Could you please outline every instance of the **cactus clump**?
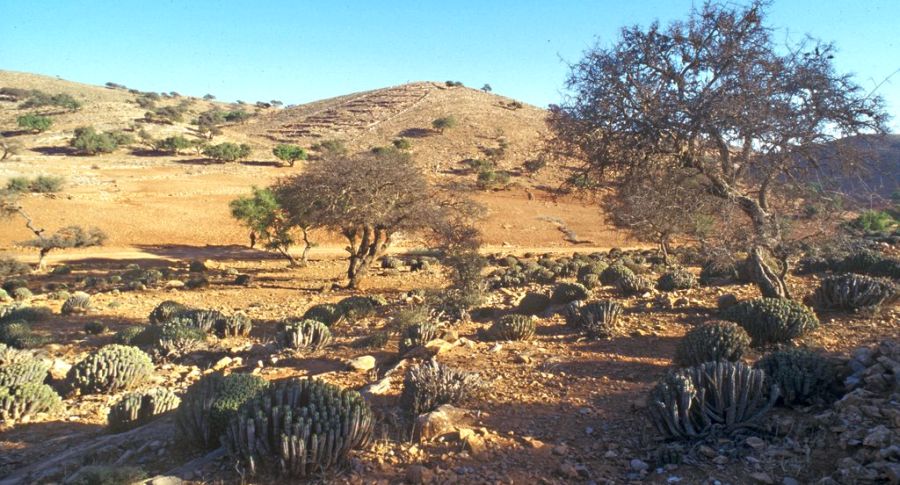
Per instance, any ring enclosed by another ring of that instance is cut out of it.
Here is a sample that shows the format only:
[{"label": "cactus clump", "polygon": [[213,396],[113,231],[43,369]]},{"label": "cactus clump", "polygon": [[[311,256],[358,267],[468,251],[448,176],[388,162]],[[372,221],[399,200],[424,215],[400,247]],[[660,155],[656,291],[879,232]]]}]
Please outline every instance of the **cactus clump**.
[{"label": "cactus clump", "polygon": [[453,369],[438,363],[434,358],[429,361],[410,368],[405,377],[401,397],[401,401],[406,409],[414,416],[431,411],[444,404],[456,404],[468,398],[482,386],[482,381],[477,373],[464,372]]},{"label": "cactus clump", "polygon": [[634,272],[621,262],[616,262],[601,272],[600,277],[601,283],[605,285],[613,286],[622,278],[629,275],[634,276]]},{"label": "cactus clump", "polygon": [[227,376],[220,373],[213,373],[205,376],[190,386],[184,395],[176,413],[176,436],[183,442],[199,450],[213,449],[220,445],[220,438],[226,430],[229,421],[236,415],[237,411],[244,403],[255,398],[268,388],[269,384],[263,378],[249,374],[231,374]]},{"label": "cactus clump", "polygon": [[709,362],[671,372],[650,391],[648,411],[652,422],[660,433],[671,438],[691,439],[702,438],[718,431],[727,433],[756,421],[771,408],[778,396],[778,387],[767,382],[765,373],[740,362]]},{"label": "cactus clump", "polygon": [[536,325],[534,319],[529,316],[518,314],[510,314],[502,317],[491,326],[487,332],[488,337],[497,340],[529,340],[534,336],[536,329]]},{"label": "cactus clump", "polygon": [[51,365],[49,361],[37,358],[30,352],[9,347],[0,343],[0,387],[7,387],[31,383],[42,383],[45,379]]},{"label": "cactus clump", "polygon": [[280,323],[278,327],[278,332],[276,338],[279,345],[284,348],[293,349],[302,349],[317,350],[323,348],[329,344],[332,339],[332,335],[328,326],[321,322],[314,320],[289,320]]},{"label": "cactus clump", "polygon": [[706,362],[725,361],[738,361],[750,347],[750,337],[744,329],[733,322],[714,320],[691,329],[681,340],[676,348],[674,363],[682,368],[701,364]]},{"label": "cactus clump", "polygon": [[29,324],[23,321],[9,321],[0,323],[0,343],[2,343],[18,349],[23,349],[34,348],[42,345],[46,342],[45,338],[33,333]]},{"label": "cactus clump", "polygon": [[36,413],[53,412],[61,406],[61,397],[47,384],[31,382],[7,387],[0,387],[0,421],[16,421]]},{"label": "cactus clump", "polygon": [[107,417],[107,425],[109,430],[114,433],[126,431],[145,424],[162,414],[178,407],[180,400],[171,390],[164,388],[155,388],[148,391],[128,393],[110,407]]},{"label": "cactus clump", "polygon": [[679,290],[690,289],[697,286],[697,278],[691,273],[683,268],[679,268],[663,273],[657,281],[656,287],[658,290],[667,292]]},{"label": "cactus clump", "polygon": [[143,333],[147,327],[140,325],[129,325],[117,331],[113,338],[116,343],[124,345],[137,345],[134,339]]},{"label": "cactus clump", "polygon": [[528,292],[520,301],[515,312],[526,315],[534,315],[542,313],[551,305],[551,298],[542,293]]},{"label": "cactus clump", "polygon": [[551,302],[558,304],[565,304],[577,300],[583,300],[589,297],[589,291],[582,285],[578,283],[559,283],[554,289],[551,298]]},{"label": "cactus clump", "polygon": [[631,275],[627,274],[621,277],[616,281],[615,285],[623,294],[628,295],[642,294],[647,292],[652,291],[654,285],[651,280],[642,276],[632,273]]},{"label": "cactus clump", "polygon": [[893,282],[863,275],[854,274],[833,275],[824,279],[812,297],[812,302],[816,305],[823,308],[845,310],[853,310],[876,309],[885,304],[889,305],[900,297],[900,292]]},{"label": "cactus clump", "polygon": [[202,329],[195,327],[183,324],[178,318],[173,321],[162,325],[158,327],[159,331],[155,332],[151,331],[155,335],[156,339],[154,345],[160,356],[168,358],[177,358],[201,349],[205,346],[207,335]]},{"label": "cactus clump", "polygon": [[399,347],[399,352],[401,356],[413,348],[423,345],[439,337],[440,331],[438,326],[429,322],[423,322],[423,323],[411,325],[403,329],[400,336]]},{"label": "cactus clump", "polygon": [[818,327],[819,322],[815,314],[807,307],[791,300],[775,298],[761,298],[753,300],[741,302],[726,309],[722,312],[722,318],[737,323],[747,331],[751,338],[751,346],[759,347],[771,344],[786,343]]},{"label": "cactus clump", "polygon": [[168,323],[174,323],[185,326],[197,328],[206,333],[211,333],[223,325],[223,321],[227,319],[224,314],[216,310],[200,309],[192,309],[178,313],[168,320]]},{"label": "cactus clump", "polygon": [[216,331],[217,335],[221,337],[244,337],[248,336],[253,326],[252,321],[244,312],[237,312],[229,316],[228,316],[223,319],[218,321]]},{"label": "cactus clump", "polygon": [[79,390],[83,393],[108,393],[131,389],[141,385],[149,379],[153,371],[153,365],[149,356],[138,348],[124,345],[112,344],[103,347],[91,353],[81,361],[76,364],[69,370],[66,380],[70,388]]},{"label": "cactus clump", "polygon": [[150,323],[158,325],[168,322],[177,315],[188,310],[188,307],[175,301],[168,300],[160,303],[150,312],[149,319]]},{"label": "cactus clump", "polygon": [[765,372],[769,379],[779,387],[782,402],[787,406],[812,404],[817,401],[822,402],[830,402],[834,396],[835,387],[838,382],[838,373],[836,365],[825,357],[815,352],[805,349],[789,349],[774,352],[765,356],[756,363],[755,367]]},{"label": "cactus clump", "polygon": [[609,338],[615,335],[618,329],[619,317],[622,315],[623,309],[622,305],[612,300],[599,300],[584,305],[577,309],[577,316],[574,317],[572,322],[567,322],[583,331],[591,338]]},{"label": "cactus clump", "polygon": [[65,315],[80,314],[85,314],[91,310],[91,299],[90,295],[84,292],[76,292],[66,299],[61,308],[61,314]]},{"label": "cactus clump", "polygon": [[358,319],[367,317],[373,314],[376,306],[372,299],[368,297],[356,296],[352,296],[340,300],[336,305],[338,313],[344,318],[351,321]]},{"label": "cactus clump", "polygon": [[304,314],[302,318],[305,320],[308,319],[320,321],[329,327],[339,322],[344,317],[336,305],[330,304],[318,304],[309,308]]},{"label": "cactus clump", "polygon": [[229,423],[223,442],[229,455],[238,462],[239,466],[253,475],[265,471],[278,473],[283,477],[302,478],[320,474],[345,462],[349,451],[366,446],[371,440],[374,423],[371,409],[359,393],[314,379],[292,379],[276,384],[257,398],[246,403]]}]

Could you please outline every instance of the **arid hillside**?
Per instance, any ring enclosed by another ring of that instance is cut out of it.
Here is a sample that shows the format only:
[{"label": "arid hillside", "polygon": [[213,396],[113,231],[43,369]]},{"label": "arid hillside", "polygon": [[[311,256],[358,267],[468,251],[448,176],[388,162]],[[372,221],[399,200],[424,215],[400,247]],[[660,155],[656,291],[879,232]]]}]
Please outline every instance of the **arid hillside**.
[{"label": "arid hillside", "polygon": [[[538,157],[545,130],[543,110],[504,97],[464,87],[449,87],[442,83],[422,82],[353,94],[284,109],[222,103],[169,93],[157,101],[156,107],[184,107],[182,120],[166,124],[144,122],[145,108],[138,105],[141,91],[85,85],[33,74],[0,72],[0,88],[36,89],[51,94],[69,94],[83,104],[77,112],[49,112],[54,122],[46,132],[35,134],[17,129],[16,118],[33,110],[20,108],[21,103],[0,97],[0,126],[7,141],[22,146],[17,154],[0,163],[0,182],[19,176],[55,175],[66,178],[62,193],[28,195],[24,206],[39,224],[51,231],[66,223],[100,227],[111,236],[107,247],[124,254],[136,248],[164,245],[202,246],[244,244],[247,235],[228,213],[227,201],[248,192],[251,186],[267,184],[282,176],[303,170],[303,162],[292,168],[280,167],[270,150],[278,143],[294,143],[309,149],[322,140],[341,140],[350,152],[369,150],[404,138],[417,162],[426,168],[433,181],[448,190],[466,192],[489,209],[483,225],[489,245],[564,249],[571,246],[561,228],[573,231],[586,247],[619,245],[625,242],[603,225],[598,207],[573,198],[552,195],[564,177],[560,167],[548,166],[536,174],[528,173],[521,165]],[[162,155],[137,144],[96,156],[78,156],[68,147],[76,127],[93,126],[99,131],[122,130],[135,136],[142,130],[158,139],[179,134],[191,139],[197,138],[193,119],[211,109],[244,110],[252,115],[246,121],[226,123],[211,143],[232,142],[250,144],[253,154],[246,160],[234,163],[214,163],[195,154]],[[477,174],[465,161],[474,159],[493,159],[497,170],[509,173],[511,181],[505,190],[480,190],[475,185]],[[0,244],[7,249],[30,236],[18,221],[1,221]],[[452,116],[456,126],[439,131],[432,128],[433,120]],[[341,246],[322,245],[316,251],[340,252]],[[329,241],[328,235],[318,235],[319,240]],[[406,246],[415,247],[416,241],[407,241]]]}]

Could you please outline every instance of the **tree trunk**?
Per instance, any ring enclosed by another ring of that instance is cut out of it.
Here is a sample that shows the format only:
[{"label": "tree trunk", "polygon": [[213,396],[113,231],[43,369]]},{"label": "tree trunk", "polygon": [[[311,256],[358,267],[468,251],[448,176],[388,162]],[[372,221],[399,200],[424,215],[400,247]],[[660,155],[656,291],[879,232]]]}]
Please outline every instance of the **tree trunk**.
[{"label": "tree trunk", "polygon": [[301,257],[301,263],[304,267],[308,265],[308,254],[312,246],[312,244],[308,236],[308,228],[301,228],[302,232],[303,242],[304,240],[304,246]]},{"label": "tree trunk", "polygon": [[660,250],[662,254],[663,260],[664,265],[668,266],[669,262],[669,248],[668,235],[664,236],[661,236],[659,242]]},{"label": "tree trunk", "polygon": [[359,241],[358,245],[353,245],[356,241],[355,232],[349,233],[353,235],[348,237],[351,244],[348,249],[351,253],[348,271],[348,288],[353,289],[358,289],[361,281],[368,273],[373,262],[383,255],[390,243],[390,233],[386,230],[382,228],[375,228],[368,226],[364,228],[362,237]]},{"label": "tree trunk", "polygon": [[45,259],[47,255],[51,250],[50,248],[41,248],[39,255],[38,268],[36,269],[40,272],[44,272],[46,269],[46,263]]},{"label": "tree trunk", "polygon": [[791,299],[790,293],[785,280],[786,272],[784,267],[778,273],[766,262],[763,253],[763,248],[757,246],[752,249],[746,262],[750,276],[754,283],[758,286],[763,297]]},{"label": "tree trunk", "polygon": [[287,259],[289,260],[289,265],[292,267],[301,266],[293,255],[289,252],[288,248],[282,247],[278,247],[279,253],[283,255]]}]

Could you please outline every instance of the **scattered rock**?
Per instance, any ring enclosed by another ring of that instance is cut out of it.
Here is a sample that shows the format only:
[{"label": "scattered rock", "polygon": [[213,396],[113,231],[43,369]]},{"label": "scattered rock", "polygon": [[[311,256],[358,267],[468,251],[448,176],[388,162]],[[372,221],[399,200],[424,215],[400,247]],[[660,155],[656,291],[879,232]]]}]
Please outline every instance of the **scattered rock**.
[{"label": "scattered rock", "polygon": [[227,356],[220,358],[213,366],[213,369],[218,370],[222,370],[228,367],[232,362],[233,361],[231,357]]},{"label": "scattered rock", "polygon": [[350,360],[347,364],[349,368],[358,372],[366,372],[372,369],[374,369],[377,363],[375,357],[369,355],[365,355]]},{"label": "scattered rock", "polygon": [[168,289],[181,289],[185,287],[185,283],[183,281],[177,280],[170,280],[165,283],[165,288]]},{"label": "scattered rock", "polygon": [[434,411],[420,415],[417,419],[415,433],[419,441],[429,441],[439,436],[454,432],[458,427],[470,425],[471,421],[470,415],[468,411],[448,404],[440,406]]},{"label": "scattered rock", "polygon": [[774,480],[772,478],[768,473],[764,472],[757,472],[749,475],[754,481],[758,483],[769,484],[774,484]]},{"label": "scattered rock", "polygon": [[407,468],[406,475],[406,480],[410,483],[414,485],[427,484],[431,483],[434,478],[434,473],[426,467],[421,465],[412,465]]},{"label": "scattered rock", "polygon": [[630,461],[630,467],[633,471],[640,472],[644,471],[649,469],[649,465],[645,462],[639,459],[635,458]]},{"label": "scattered rock", "polygon": [[745,444],[751,448],[758,451],[766,447],[765,441],[757,437],[749,437],[745,439]]}]

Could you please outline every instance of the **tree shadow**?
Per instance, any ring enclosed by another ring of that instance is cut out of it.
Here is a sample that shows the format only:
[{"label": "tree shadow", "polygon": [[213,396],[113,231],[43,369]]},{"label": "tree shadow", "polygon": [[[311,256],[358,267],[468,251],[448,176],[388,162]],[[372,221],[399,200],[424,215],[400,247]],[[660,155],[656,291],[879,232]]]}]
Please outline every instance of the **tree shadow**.
[{"label": "tree shadow", "polygon": [[425,138],[430,136],[435,133],[433,130],[424,128],[408,128],[398,133],[398,137],[411,138]]},{"label": "tree shadow", "polygon": [[288,168],[287,166],[279,162],[275,161],[240,161],[239,164],[246,166],[270,167],[281,168]]},{"label": "tree shadow", "polygon": [[197,165],[205,166],[214,165],[226,165],[226,162],[205,158],[194,158],[190,159],[185,159],[173,160],[176,164]]},{"label": "tree shadow", "polygon": [[13,137],[25,135],[31,133],[29,130],[10,130],[6,131],[0,132],[0,136],[7,137]]},{"label": "tree shadow", "polygon": [[170,259],[183,260],[201,259],[240,260],[271,260],[280,259],[280,256],[270,252],[239,245],[210,245],[202,246],[180,245],[136,245],[136,249],[152,254]]},{"label": "tree shadow", "polygon": [[73,148],[69,147],[51,146],[45,146],[41,147],[34,147],[29,150],[45,155],[52,156],[73,156],[78,155],[77,151]]}]

